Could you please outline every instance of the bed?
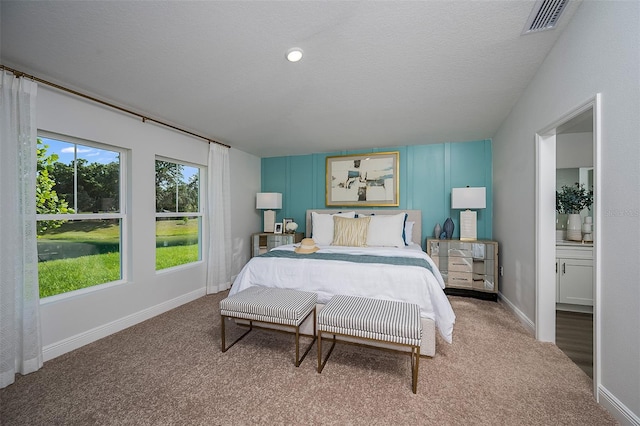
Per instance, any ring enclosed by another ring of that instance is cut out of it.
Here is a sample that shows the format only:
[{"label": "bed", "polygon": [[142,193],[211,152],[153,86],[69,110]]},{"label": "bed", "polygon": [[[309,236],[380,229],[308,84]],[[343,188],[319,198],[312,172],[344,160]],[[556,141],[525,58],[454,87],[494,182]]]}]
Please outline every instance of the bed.
[{"label": "bed", "polygon": [[[336,294],[377,298],[415,303],[420,306],[423,334],[420,354],[428,356],[435,356],[436,331],[440,334],[446,342],[451,342],[455,315],[443,290],[444,282],[435,264],[421,248],[421,211],[417,210],[308,210],[306,216],[306,237],[313,237],[319,250],[309,254],[300,254],[295,252],[297,244],[276,247],[266,254],[252,258],[237,276],[230,291],[229,296],[252,286],[261,286],[312,291],[318,293],[318,305],[320,309]],[[302,325],[301,333],[313,334],[312,323]],[[367,246],[360,246],[365,238]]]}]

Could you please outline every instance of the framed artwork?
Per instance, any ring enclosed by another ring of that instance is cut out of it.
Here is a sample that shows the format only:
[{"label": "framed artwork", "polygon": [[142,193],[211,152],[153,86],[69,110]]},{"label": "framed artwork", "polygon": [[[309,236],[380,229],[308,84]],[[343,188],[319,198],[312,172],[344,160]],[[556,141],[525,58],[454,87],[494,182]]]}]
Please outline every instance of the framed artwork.
[{"label": "framed artwork", "polygon": [[386,152],[326,157],[326,206],[399,206],[399,151],[394,152]]},{"label": "framed artwork", "polygon": [[283,224],[278,222],[279,223],[275,223],[274,228],[274,234],[282,234],[283,232]]}]

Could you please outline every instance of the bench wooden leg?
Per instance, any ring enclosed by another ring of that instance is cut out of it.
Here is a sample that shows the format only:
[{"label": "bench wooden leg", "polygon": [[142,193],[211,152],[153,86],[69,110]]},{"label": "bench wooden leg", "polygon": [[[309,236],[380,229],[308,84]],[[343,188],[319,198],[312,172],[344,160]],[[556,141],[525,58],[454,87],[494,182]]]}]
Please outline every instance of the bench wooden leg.
[{"label": "bench wooden leg", "polygon": [[325,359],[323,361],[322,352],[322,348],[321,339],[322,331],[318,330],[318,364],[317,373],[321,373],[329,358],[336,344],[336,337],[337,336],[333,335],[333,340],[332,345],[329,350]]},{"label": "bench wooden leg", "polygon": [[312,311],[313,313],[314,331],[313,338],[311,342],[306,349],[301,358],[299,358],[299,330],[300,326],[309,316],[312,313],[310,312],[300,324],[300,325],[296,326],[296,360],[295,365],[297,368],[304,359],[312,347],[316,340],[315,332],[316,310],[315,306]]},{"label": "bench wooden leg", "polygon": [[417,387],[419,367],[420,353],[420,346],[412,347],[411,354],[412,378],[412,390],[415,395],[417,392]]},{"label": "bench wooden leg", "polygon": [[225,337],[226,319],[234,317],[227,317],[221,314],[221,349],[223,353],[225,352],[243,338],[250,332],[252,331],[252,321],[249,321],[249,329],[236,339],[232,344],[225,348]]}]

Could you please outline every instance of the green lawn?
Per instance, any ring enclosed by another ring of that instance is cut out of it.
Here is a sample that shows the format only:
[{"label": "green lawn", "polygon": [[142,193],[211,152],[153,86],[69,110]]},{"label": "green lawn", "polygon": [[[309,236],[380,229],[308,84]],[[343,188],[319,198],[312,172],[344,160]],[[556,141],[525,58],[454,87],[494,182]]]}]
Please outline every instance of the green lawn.
[{"label": "green lawn", "polygon": [[117,253],[111,253],[56,260],[44,262],[39,262],[38,273],[39,273],[40,297],[42,298],[75,290],[109,282],[120,280],[120,255]]},{"label": "green lawn", "polygon": [[198,261],[198,244],[192,244],[190,245],[180,245],[165,247],[156,247],[156,270],[164,269],[192,262]]},{"label": "green lawn", "polygon": [[[120,229],[117,222],[111,221],[73,221],[64,223],[61,227],[42,235],[38,240],[40,260],[39,269],[40,298],[42,298],[100,284],[119,280],[121,276],[119,237]],[[156,271],[197,261],[199,256],[198,247],[198,238],[199,230],[198,219],[184,220],[165,220],[156,222]]]}]

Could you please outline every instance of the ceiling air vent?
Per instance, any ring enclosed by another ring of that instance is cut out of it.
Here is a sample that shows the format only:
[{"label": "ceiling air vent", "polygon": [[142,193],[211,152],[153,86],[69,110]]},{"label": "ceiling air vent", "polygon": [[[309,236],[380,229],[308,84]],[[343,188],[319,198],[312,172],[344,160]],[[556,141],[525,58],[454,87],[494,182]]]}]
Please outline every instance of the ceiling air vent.
[{"label": "ceiling air vent", "polygon": [[539,0],[536,3],[528,19],[522,34],[528,34],[553,29],[556,27],[559,18],[566,5],[568,4],[569,0]]}]

